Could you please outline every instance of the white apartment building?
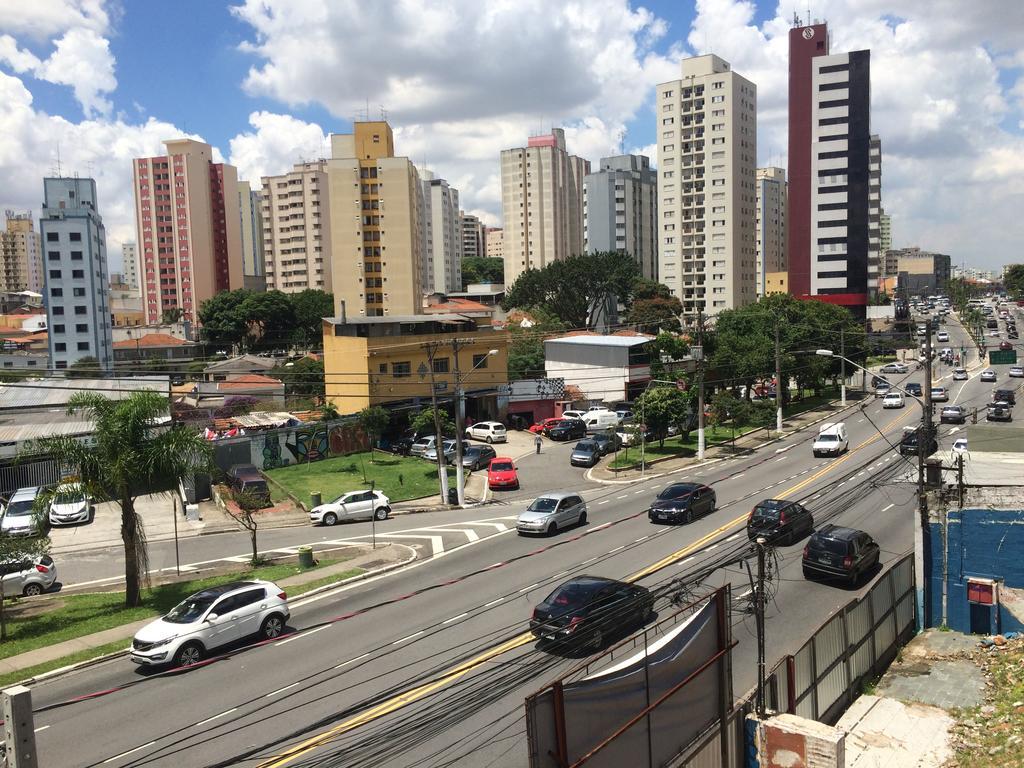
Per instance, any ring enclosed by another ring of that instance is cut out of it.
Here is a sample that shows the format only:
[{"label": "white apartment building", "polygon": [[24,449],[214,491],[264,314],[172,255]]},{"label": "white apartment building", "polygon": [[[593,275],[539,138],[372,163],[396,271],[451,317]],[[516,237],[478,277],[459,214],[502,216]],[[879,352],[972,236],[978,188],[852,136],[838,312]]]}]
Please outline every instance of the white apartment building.
[{"label": "white apartment building", "polygon": [[137,244],[134,242],[124,242],[122,245],[122,272],[124,283],[133,291],[140,291],[138,253]]},{"label": "white apartment building", "polygon": [[[296,164],[290,172],[277,176],[263,177],[260,202],[266,289],[292,293],[310,289],[330,291],[332,286],[331,223],[326,159]],[[358,209],[354,208],[349,215],[358,217]]]},{"label": "white apartment building", "polygon": [[249,181],[238,180],[239,220],[241,235],[242,268],[244,288],[263,292],[266,288],[264,275],[265,264],[261,202],[261,192],[252,190]]},{"label": "white apartment building", "polygon": [[881,140],[878,135],[871,135],[869,143],[868,209],[868,286],[870,292],[877,292],[880,287],[879,279],[884,276],[884,269],[881,230],[881,217],[882,213],[881,200],[881,165],[882,161]]},{"label": "white apartment building", "polygon": [[757,293],[759,297],[767,294],[767,274],[787,272],[787,220],[788,188],[785,169],[777,167],[757,168],[756,174],[757,182],[756,192],[757,198],[756,213]]},{"label": "white apartment building", "polygon": [[419,174],[422,187],[423,208],[420,222],[423,234],[423,257],[421,263],[421,284],[424,293],[449,293],[461,291],[462,287],[461,269],[463,256],[463,221],[459,207],[459,193],[443,179],[435,178],[432,172],[420,169]]},{"label": "white apartment building", "polygon": [[26,290],[42,294],[44,285],[42,250],[38,233],[35,231],[31,212],[17,213],[11,210],[6,210],[6,230],[0,231],[0,291],[18,292]]},{"label": "white apartment building", "polygon": [[526,269],[540,269],[557,260],[583,253],[583,182],[590,169],[589,161],[569,154],[566,149],[564,130],[556,127],[551,134],[529,137],[527,147],[502,150],[501,154],[504,278],[506,285],[511,286]]},{"label": "white apartment building", "polygon": [[599,170],[587,175],[584,182],[584,228],[585,248],[587,252],[616,251],[627,253],[636,261],[644,278],[658,280],[656,239],[657,217],[657,172],[650,167],[649,158],[642,155],[624,155],[600,159]]},{"label": "white apartment building", "polygon": [[756,85],[731,70],[729,64],[714,54],[682,60],[681,79],[659,84],[656,105],[659,187],[658,215],[659,221],[658,242],[659,278],[680,300],[687,316],[701,311],[709,315],[757,301],[757,281],[755,219],[756,197]]}]

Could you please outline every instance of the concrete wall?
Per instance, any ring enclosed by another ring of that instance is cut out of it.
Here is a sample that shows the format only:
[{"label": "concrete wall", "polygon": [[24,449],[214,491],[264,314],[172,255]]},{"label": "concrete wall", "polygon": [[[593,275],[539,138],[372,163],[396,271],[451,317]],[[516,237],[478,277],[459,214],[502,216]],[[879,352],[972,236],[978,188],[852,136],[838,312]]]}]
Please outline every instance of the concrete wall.
[{"label": "concrete wall", "polygon": [[[1024,549],[1024,510],[969,509],[951,511],[948,515],[946,558],[946,625],[957,631],[991,633],[1024,630],[1024,559],[1020,556]],[[942,624],[943,549],[943,525],[934,521],[931,525],[931,540],[933,571],[929,579],[931,612],[934,626]],[[967,583],[969,576],[999,580],[1000,604],[997,609],[974,605],[967,601]]]}]

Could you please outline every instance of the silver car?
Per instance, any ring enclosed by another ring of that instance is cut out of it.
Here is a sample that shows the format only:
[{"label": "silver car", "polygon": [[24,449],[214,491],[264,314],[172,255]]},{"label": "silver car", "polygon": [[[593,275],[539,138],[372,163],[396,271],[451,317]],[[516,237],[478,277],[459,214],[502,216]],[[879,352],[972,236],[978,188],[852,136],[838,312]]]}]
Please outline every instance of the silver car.
[{"label": "silver car", "polygon": [[4,595],[9,596],[14,595],[37,596],[50,589],[56,580],[57,576],[57,570],[53,559],[47,554],[34,559],[17,560],[0,563],[0,575],[2,575]]},{"label": "silver car", "polygon": [[[450,464],[454,460],[456,449],[455,440],[444,440],[442,444],[442,450],[445,462]],[[435,463],[438,459],[436,446],[434,446],[425,451],[423,458]]]},{"label": "silver car", "polygon": [[587,518],[587,510],[585,502],[578,494],[570,492],[553,492],[541,496],[534,500],[528,508],[518,516],[516,525],[518,533],[523,534],[532,533],[536,534],[543,533],[554,534],[560,529],[576,525],[585,525]]}]

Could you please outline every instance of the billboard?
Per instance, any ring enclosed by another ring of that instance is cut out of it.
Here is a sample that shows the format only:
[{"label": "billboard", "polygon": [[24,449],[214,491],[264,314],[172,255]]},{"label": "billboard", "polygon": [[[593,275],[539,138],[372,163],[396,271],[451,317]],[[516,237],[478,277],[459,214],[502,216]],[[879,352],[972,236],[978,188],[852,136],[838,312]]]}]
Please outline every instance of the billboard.
[{"label": "billboard", "polygon": [[1015,365],[1017,362],[1017,351],[1012,349],[1010,350],[991,350],[989,353],[989,365]]}]

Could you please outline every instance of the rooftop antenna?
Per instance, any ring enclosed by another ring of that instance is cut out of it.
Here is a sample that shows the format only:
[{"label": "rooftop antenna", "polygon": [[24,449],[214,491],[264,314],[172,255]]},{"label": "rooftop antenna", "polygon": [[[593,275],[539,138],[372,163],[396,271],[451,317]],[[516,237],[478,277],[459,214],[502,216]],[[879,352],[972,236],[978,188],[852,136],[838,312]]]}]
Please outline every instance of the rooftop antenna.
[{"label": "rooftop antenna", "polygon": [[382,122],[387,122],[387,111],[383,105],[379,105],[378,104],[381,118]]},{"label": "rooftop antenna", "polygon": [[59,179],[62,175],[62,170],[60,152],[60,145],[58,141],[57,147],[56,168],[57,176]]},{"label": "rooftop antenna", "polygon": [[624,139],[626,135],[625,128],[618,133],[619,154],[622,155],[624,154]]}]

